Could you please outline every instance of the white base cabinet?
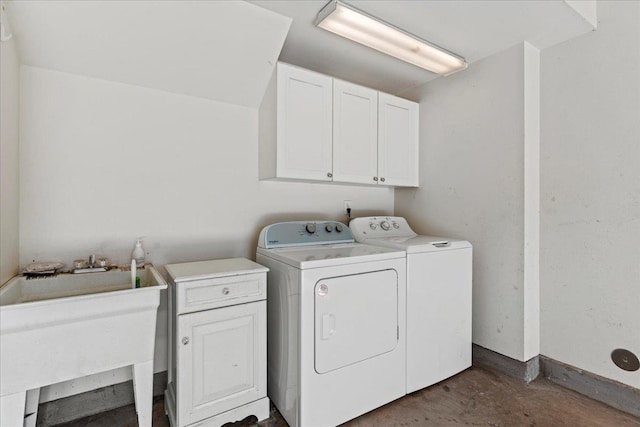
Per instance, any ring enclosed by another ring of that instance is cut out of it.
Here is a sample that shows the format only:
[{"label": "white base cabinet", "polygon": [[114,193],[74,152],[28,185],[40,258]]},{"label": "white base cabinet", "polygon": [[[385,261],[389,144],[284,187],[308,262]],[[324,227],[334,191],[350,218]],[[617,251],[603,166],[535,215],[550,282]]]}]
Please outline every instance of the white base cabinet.
[{"label": "white base cabinet", "polygon": [[266,395],[266,277],[267,268],[246,259],[231,259],[166,265],[171,281],[169,288],[169,371],[168,386],[165,397],[167,414],[173,427],[192,426],[220,426],[228,422],[235,422],[252,415],[261,420],[269,417],[269,401]]}]

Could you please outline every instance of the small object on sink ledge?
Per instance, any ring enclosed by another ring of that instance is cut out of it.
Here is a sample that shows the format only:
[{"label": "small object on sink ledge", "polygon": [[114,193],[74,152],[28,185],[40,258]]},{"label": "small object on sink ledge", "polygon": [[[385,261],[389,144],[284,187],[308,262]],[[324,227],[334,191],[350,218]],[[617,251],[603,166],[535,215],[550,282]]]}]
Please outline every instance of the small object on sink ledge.
[{"label": "small object on sink ledge", "polygon": [[65,264],[58,262],[35,262],[27,265],[24,270],[25,273],[35,273],[45,271],[57,270],[62,268]]},{"label": "small object on sink ledge", "polygon": [[59,262],[36,262],[28,264],[23,271],[23,275],[29,278],[34,278],[55,276],[64,266],[64,264]]},{"label": "small object on sink ledge", "polygon": [[131,262],[131,285],[132,289],[135,289],[136,287],[136,266],[137,264],[135,259],[132,259]]}]

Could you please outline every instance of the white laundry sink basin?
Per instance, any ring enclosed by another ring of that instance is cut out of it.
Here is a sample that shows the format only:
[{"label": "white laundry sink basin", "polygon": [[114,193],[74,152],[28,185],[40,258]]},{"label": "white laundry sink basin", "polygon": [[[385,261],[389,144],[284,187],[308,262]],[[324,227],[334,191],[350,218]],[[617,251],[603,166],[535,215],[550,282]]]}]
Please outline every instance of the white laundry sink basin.
[{"label": "white laundry sink basin", "polygon": [[152,387],[153,363],[157,309],[160,299],[160,291],[168,286],[155,268],[149,264],[136,273],[141,279],[141,288],[131,289],[131,272],[116,269],[105,272],[84,274],[60,274],[55,277],[28,280],[19,275],[0,287],[0,426],[23,426],[26,392],[31,390],[30,397],[44,386],[125,366],[132,365],[136,405],[140,426],[151,426]]}]

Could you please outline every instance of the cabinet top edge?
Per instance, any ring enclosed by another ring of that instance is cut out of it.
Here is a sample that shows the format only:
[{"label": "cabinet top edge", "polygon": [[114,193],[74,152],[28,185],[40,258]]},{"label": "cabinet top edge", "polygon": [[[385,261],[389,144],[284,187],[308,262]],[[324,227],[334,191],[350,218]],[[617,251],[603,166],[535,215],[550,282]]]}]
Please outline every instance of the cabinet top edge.
[{"label": "cabinet top edge", "polygon": [[205,261],[183,263],[169,264],[165,266],[168,273],[174,282],[182,282],[224,277],[267,272],[268,268],[250,260],[245,258],[230,258],[226,259],[220,259]]}]

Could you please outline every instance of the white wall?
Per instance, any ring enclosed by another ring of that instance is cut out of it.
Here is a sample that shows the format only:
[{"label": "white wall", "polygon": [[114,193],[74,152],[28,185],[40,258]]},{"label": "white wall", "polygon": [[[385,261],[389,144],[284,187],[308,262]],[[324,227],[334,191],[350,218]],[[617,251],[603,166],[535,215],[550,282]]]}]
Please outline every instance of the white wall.
[{"label": "white wall", "polygon": [[263,226],[278,220],[314,218],[347,220],[342,214],[343,199],[353,200],[356,211],[393,212],[393,189],[380,188],[258,181],[257,110],[201,99],[30,67],[22,67],[21,182],[21,264],[32,260],[57,259],[69,263],[76,258],[86,258],[92,252],[110,257],[117,262],[128,262],[136,235],[144,236],[149,259],[157,264],[229,256],[253,257],[259,231]]},{"label": "white wall", "polygon": [[611,350],[625,347],[640,357],[640,2],[598,1],[598,31],[542,51],[541,226],[541,345],[543,355],[640,389],[640,373],[619,370],[610,360]]},{"label": "white wall", "polygon": [[[19,144],[18,140],[19,120],[19,65],[15,45],[15,38],[0,43],[0,170],[0,284],[4,283],[18,273],[19,241],[18,227],[19,219],[19,189],[18,162]],[[7,25],[6,16],[2,12],[2,22],[6,32],[11,34],[11,28]]]},{"label": "white wall", "polygon": [[[381,188],[258,181],[258,113],[255,109],[31,67],[22,66],[21,71],[21,125],[20,260],[22,264],[35,260],[60,260],[68,264],[74,259],[87,257],[92,252],[120,263],[128,261],[136,236],[144,236],[148,259],[158,266],[168,263],[240,256],[253,258],[259,231],[265,225],[282,220],[325,219],[348,220],[342,214],[344,200],[352,200],[356,214],[391,214],[393,210],[393,189]],[[163,301],[157,341],[156,371],[166,370],[165,330],[166,314]],[[100,386],[97,381],[85,386],[74,384],[43,391],[43,401]]]},{"label": "white wall", "polygon": [[598,2],[599,30],[542,51],[537,71],[537,53],[518,46],[470,66],[466,72],[428,82],[421,90],[421,187],[396,191],[395,214],[406,216],[419,232],[466,238],[474,244],[474,343],[523,361],[538,353],[585,370],[640,389],[640,374],[620,370],[609,360],[612,349],[625,347],[640,356],[640,110],[640,2]]},{"label": "white wall", "polygon": [[[473,342],[523,362],[538,354],[537,302],[530,297],[537,294],[536,276],[529,273],[528,269],[535,268],[535,251],[527,254],[525,263],[525,234],[530,235],[537,228],[526,224],[525,209],[535,209],[535,203],[526,202],[527,198],[536,195],[531,191],[536,175],[525,170],[525,117],[531,120],[530,103],[525,104],[525,45],[521,44],[473,64],[466,71],[432,81],[423,86],[420,93],[420,187],[416,189],[396,189],[395,214],[406,217],[419,233],[468,239],[474,247],[473,288]],[[527,150],[536,152],[535,122],[532,128],[526,129],[529,140]],[[528,54],[527,66],[536,66],[535,48],[528,46]],[[528,96],[536,92],[534,87],[527,89]],[[534,74],[527,74],[527,79],[536,79]],[[534,288],[525,290],[525,275],[527,285]]]}]

